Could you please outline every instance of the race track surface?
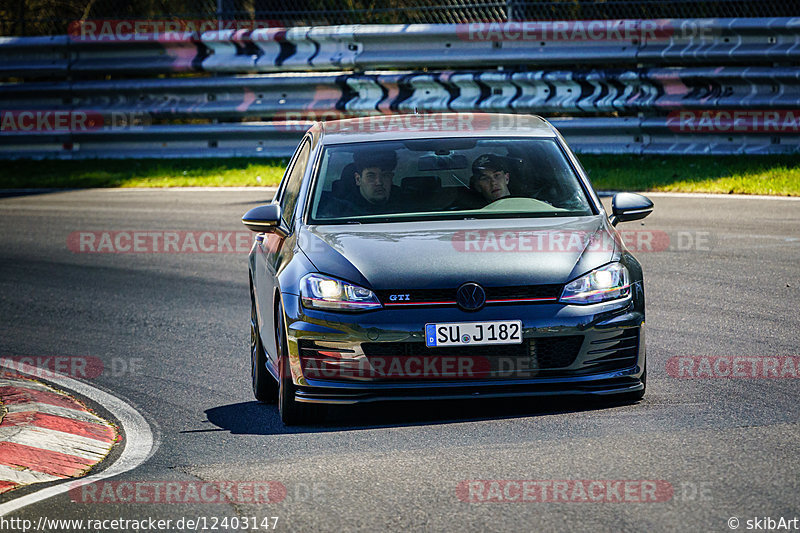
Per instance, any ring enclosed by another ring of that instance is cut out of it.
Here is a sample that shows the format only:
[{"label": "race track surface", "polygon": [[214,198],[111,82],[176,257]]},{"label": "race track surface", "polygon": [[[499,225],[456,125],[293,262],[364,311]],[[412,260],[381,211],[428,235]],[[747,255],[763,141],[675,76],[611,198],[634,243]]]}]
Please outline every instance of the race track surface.
[{"label": "race track surface", "polygon": [[[515,531],[729,531],[729,518],[737,517],[743,530],[748,519],[800,516],[800,381],[785,368],[785,377],[692,377],[675,373],[671,357],[720,356],[726,364],[745,357],[800,356],[800,201],[654,196],[655,212],[643,221],[619,225],[620,229],[650,232],[658,249],[633,252],[644,266],[647,304],[648,395],[637,405],[554,399],[445,402],[337,408],[321,426],[284,428],[274,406],[257,404],[250,393],[247,265],[244,253],[164,253],[85,253],[80,250],[80,232],[143,231],[246,232],[238,219],[250,207],[270,201],[271,191],[100,190],[24,194],[0,198],[0,356],[68,356],[100,359],[105,371],[84,381],[127,402],[147,418],[158,447],[143,465],[113,480],[128,482],[193,482],[277,482],[274,503],[163,502],[100,502],[99,493],[68,492],[9,514],[20,519],[159,519],[245,517],[278,517],[278,531]],[[570,491],[595,481],[657,481],[659,501],[637,502],[623,496],[618,501],[473,501],[458,488],[470,480],[512,480],[567,481]],[[33,487],[4,496],[3,502],[37,490]]]}]

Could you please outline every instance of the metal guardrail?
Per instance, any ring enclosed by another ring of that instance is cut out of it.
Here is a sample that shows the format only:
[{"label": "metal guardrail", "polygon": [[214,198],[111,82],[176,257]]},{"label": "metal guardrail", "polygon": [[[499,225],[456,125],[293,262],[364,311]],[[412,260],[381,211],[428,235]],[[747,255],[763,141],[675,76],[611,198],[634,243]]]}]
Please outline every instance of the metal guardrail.
[{"label": "metal guardrail", "polygon": [[[0,157],[7,159],[28,158],[36,159],[49,158],[65,159],[181,157],[287,157],[292,154],[303,133],[312,124],[304,122],[253,123],[152,126],[118,131],[111,135],[102,129],[77,132],[18,132],[0,135]],[[660,118],[598,118],[552,119],[553,124],[561,131],[574,149],[584,153],[610,154],[766,154],[797,153],[800,149],[800,135],[780,137],[755,133],[733,135],[723,132],[688,135],[677,130],[674,119]]]},{"label": "metal guardrail", "polygon": [[76,75],[133,73],[145,74],[174,73],[198,71],[206,50],[191,36],[179,39],[143,35],[140,40],[84,41],[65,35],[48,37],[0,37],[0,78],[22,78]]},{"label": "metal guardrail", "polygon": [[150,121],[181,119],[241,119],[249,117],[274,120],[291,119],[329,119],[350,114],[365,113],[467,111],[536,113],[568,113],[574,116],[618,112],[626,114],[668,112],[686,109],[800,109],[800,69],[793,67],[671,67],[661,68],[576,70],[420,72],[277,74],[196,78],[170,78],[42,82],[0,85],[0,100],[4,111],[29,110],[80,110],[102,114],[107,118],[112,114],[137,115]]},{"label": "metal guardrail", "polygon": [[226,30],[195,33],[133,34],[83,33],[79,30],[69,36],[0,39],[0,76],[19,76],[60,72],[82,73],[226,72],[272,72],[355,69],[418,69],[422,57],[428,68],[477,68],[518,65],[584,65],[597,64],[632,65],[643,63],[692,65],[697,64],[728,65],[732,64],[797,61],[800,57],[800,18],[776,18],[559,21],[453,24],[367,25]]},{"label": "metal guardrail", "polygon": [[[296,124],[284,125],[283,120],[329,119],[362,114],[451,111],[532,113],[573,117],[552,120],[579,150],[600,153],[796,153],[800,144],[800,18],[542,22],[532,23],[313,27],[215,31],[201,34],[141,35],[128,39],[94,40],[80,35],[34,38],[0,38],[0,77],[25,80],[0,85],[0,157],[125,157],[288,156],[300,134]],[[206,77],[154,75],[210,72]],[[432,70],[398,70],[421,64]],[[197,120],[212,124],[186,124]]]},{"label": "metal guardrail", "polygon": [[220,157],[286,157],[291,155],[310,123],[238,123],[234,124],[163,125],[139,126],[134,125],[115,131],[112,136],[103,128],[74,132],[29,131],[0,135],[0,155],[10,159],[25,158],[90,159],[97,158],[104,159],[163,157],[173,158]]}]

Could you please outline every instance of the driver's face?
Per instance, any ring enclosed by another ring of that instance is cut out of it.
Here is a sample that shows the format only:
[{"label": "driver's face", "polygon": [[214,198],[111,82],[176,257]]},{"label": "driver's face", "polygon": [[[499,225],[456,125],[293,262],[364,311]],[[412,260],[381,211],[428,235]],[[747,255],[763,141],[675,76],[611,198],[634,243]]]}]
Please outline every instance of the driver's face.
[{"label": "driver's face", "polygon": [[355,178],[356,184],[359,188],[362,195],[365,199],[371,203],[383,203],[388,201],[390,195],[394,173],[389,170],[383,170],[378,167],[369,167],[363,169],[361,173],[355,173]]},{"label": "driver's face", "polygon": [[476,186],[479,192],[490,202],[509,195],[508,182],[509,184],[509,175],[506,171],[499,170],[482,169],[476,181]]}]

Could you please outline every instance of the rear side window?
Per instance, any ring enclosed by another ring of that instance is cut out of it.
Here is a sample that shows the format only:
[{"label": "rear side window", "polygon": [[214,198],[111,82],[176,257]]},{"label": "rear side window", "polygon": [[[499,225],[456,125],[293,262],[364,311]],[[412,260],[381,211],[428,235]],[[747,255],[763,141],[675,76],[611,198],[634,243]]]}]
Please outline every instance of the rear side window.
[{"label": "rear side window", "polygon": [[305,140],[299,151],[292,168],[287,178],[287,182],[280,202],[283,221],[290,229],[293,227],[294,213],[300,188],[310,154],[310,142]]}]

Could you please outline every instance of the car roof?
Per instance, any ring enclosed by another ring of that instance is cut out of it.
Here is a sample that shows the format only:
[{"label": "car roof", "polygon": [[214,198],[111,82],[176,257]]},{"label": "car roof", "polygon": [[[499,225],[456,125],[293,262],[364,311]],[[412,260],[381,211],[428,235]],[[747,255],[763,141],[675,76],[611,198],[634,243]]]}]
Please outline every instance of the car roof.
[{"label": "car roof", "polygon": [[333,144],[373,141],[457,137],[484,138],[509,137],[556,137],[555,129],[546,120],[538,116],[519,114],[475,113],[425,113],[416,114],[376,115],[323,122],[313,125],[321,131],[324,144]]}]

